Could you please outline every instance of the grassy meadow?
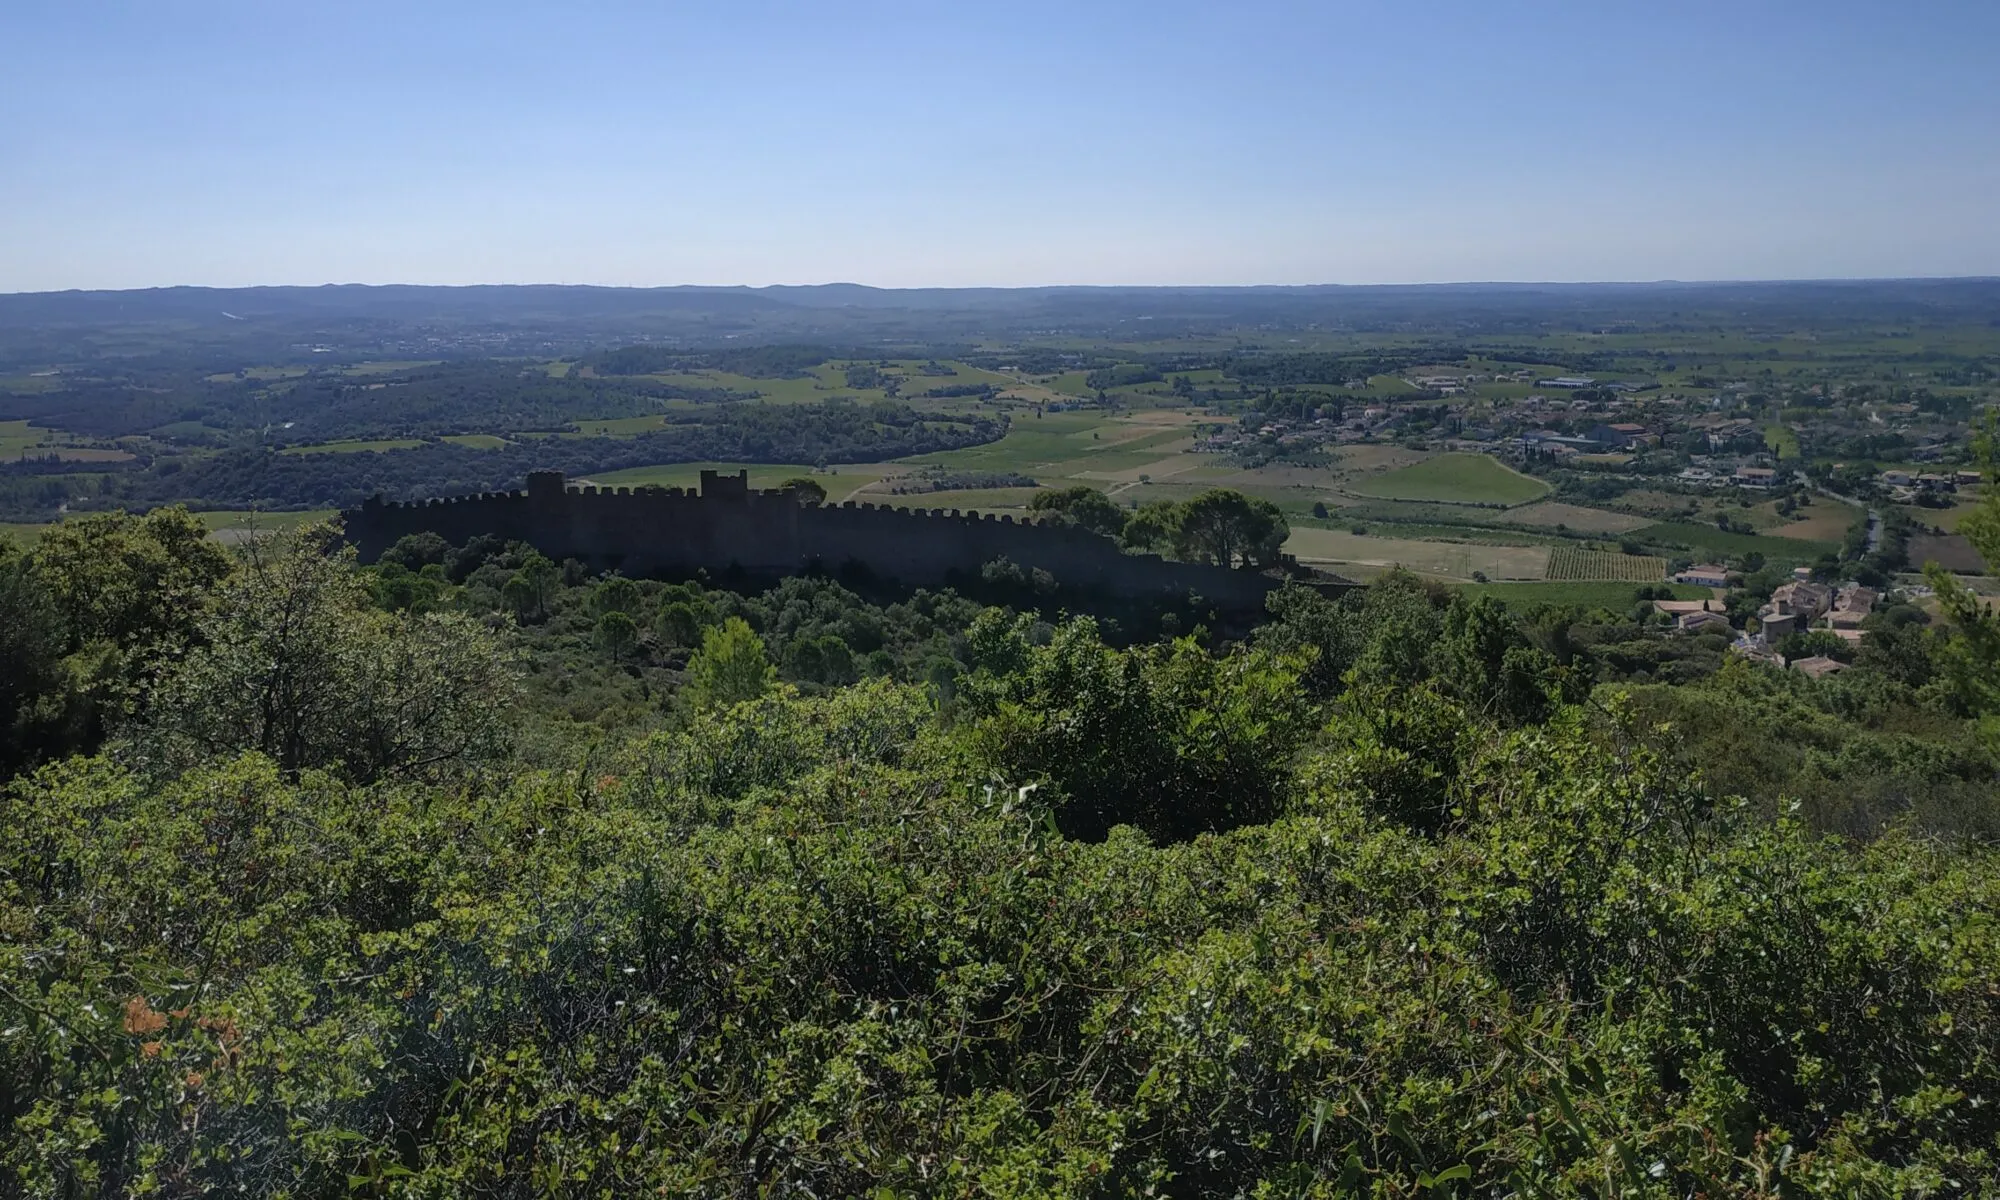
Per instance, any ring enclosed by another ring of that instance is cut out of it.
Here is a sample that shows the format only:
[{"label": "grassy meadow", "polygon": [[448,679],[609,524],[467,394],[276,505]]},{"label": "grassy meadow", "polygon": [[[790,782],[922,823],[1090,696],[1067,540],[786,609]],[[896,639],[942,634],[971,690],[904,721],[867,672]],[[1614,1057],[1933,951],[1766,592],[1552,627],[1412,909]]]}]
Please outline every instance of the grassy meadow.
[{"label": "grassy meadow", "polygon": [[445,442],[459,445],[474,449],[500,449],[510,444],[508,439],[490,434],[468,434],[464,435],[445,435],[441,440]]},{"label": "grassy meadow", "polygon": [[1348,485],[1347,490],[1355,494],[1378,499],[1423,501],[1473,505],[1523,505],[1547,495],[1549,485],[1509,468],[1487,454],[1446,453]]},{"label": "grassy meadow", "polygon": [[0,421],[0,460],[17,459],[22,457],[45,458],[51,456],[70,462],[122,462],[132,460],[135,456],[128,451],[112,447],[81,446],[73,444],[74,436],[58,430],[33,425],[26,419]]},{"label": "grassy meadow", "polygon": [[1537,580],[1546,577],[1551,551],[1548,546],[1520,546],[1360,535],[1338,529],[1294,528],[1284,549],[1306,563],[1329,565],[1337,570],[1342,566],[1403,567],[1423,573],[1470,581],[1476,571],[1492,579]]},{"label": "grassy meadow", "polygon": [[1763,554],[1770,562],[1794,564],[1810,562],[1825,553],[1838,551],[1840,543],[1836,541],[1821,541],[1725,531],[1713,526],[1676,522],[1662,522],[1634,530],[1631,537],[1647,545],[1678,548],[1700,554],[1736,556],[1754,552]]}]

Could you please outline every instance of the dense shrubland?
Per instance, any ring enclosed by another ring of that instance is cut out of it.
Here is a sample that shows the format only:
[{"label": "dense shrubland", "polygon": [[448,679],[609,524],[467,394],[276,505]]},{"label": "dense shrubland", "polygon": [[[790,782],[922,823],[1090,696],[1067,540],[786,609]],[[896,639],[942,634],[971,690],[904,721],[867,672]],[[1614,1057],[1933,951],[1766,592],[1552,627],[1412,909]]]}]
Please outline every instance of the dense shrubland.
[{"label": "dense shrubland", "polygon": [[1985,635],[1910,626],[1898,654],[1819,683],[1740,666],[1634,686],[1589,634],[1640,614],[1521,613],[1398,577],[1340,603],[1288,589],[1246,642],[1123,636],[1102,621],[930,592],[896,599],[804,577],[764,591],[595,576],[516,546],[409,538],[376,567],[356,568],[320,530],[222,557],[183,514],[79,520],[0,562],[0,694],[12,780],[0,802],[0,1191],[33,1195],[252,1194],[1888,1195],[1980,1194],[1996,1175],[2000,970],[1991,695],[1971,678]]}]

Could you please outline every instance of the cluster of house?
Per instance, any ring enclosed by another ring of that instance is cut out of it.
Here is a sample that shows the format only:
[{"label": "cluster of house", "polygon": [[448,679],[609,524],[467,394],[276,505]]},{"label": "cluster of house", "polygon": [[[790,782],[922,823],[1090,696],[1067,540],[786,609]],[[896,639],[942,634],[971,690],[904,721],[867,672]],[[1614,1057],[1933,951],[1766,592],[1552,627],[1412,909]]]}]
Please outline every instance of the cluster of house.
[{"label": "cluster of house", "polygon": [[1880,594],[1873,589],[1851,582],[1834,587],[1805,580],[1795,580],[1774,590],[1771,599],[1759,609],[1760,635],[1767,644],[1773,644],[1787,635],[1814,627],[1814,623],[1847,641],[1858,642],[1863,638],[1862,625],[1880,599]]},{"label": "cluster of house", "polygon": [[[1662,394],[1643,401],[1615,399],[1597,404],[1555,396],[1533,396],[1524,400],[1499,423],[1514,426],[1505,446],[1525,454],[1561,458],[1573,456],[1641,452],[1672,437],[1677,445],[1688,446],[1691,438],[1700,438],[1708,454],[1722,456],[1720,460],[1697,459],[1697,464],[1681,481],[1698,486],[1772,487],[1777,481],[1777,470],[1759,464],[1767,461],[1762,428],[1749,418],[1729,416],[1717,411],[1697,411],[1694,405],[1734,402],[1724,397],[1705,401],[1676,394]],[[1585,425],[1575,414],[1603,411],[1608,419]]]},{"label": "cluster of house", "polygon": [[[1789,473],[1776,465],[1766,444],[1765,417],[1745,408],[1754,389],[1746,380],[1723,383],[1708,394],[1663,391],[1656,380],[1601,380],[1585,375],[1540,376],[1529,370],[1483,374],[1445,366],[1412,369],[1405,379],[1429,397],[1466,395],[1485,382],[1530,384],[1534,393],[1514,400],[1498,400],[1461,413],[1464,423],[1454,434],[1419,423],[1426,436],[1443,437],[1453,448],[1529,458],[1569,458],[1635,454],[1667,443],[1693,456],[1674,482],[1690,488],[1776,489],[1785,485]],[[1232,429],[1202,440],[1196,449],[1217,452],[1240,450],[1258,442],[1304,447],[1390,440],[1405,434],[1412,407],[1385,401],[1335,410],[1330,407],[1306,418],[1271,418],[1259,428]],[[1832,405],[1814,417],[1815,431],[1827,437],[1895,433],[1905,439],[1907,461],[1922,462],[1944,455],[1962,441],[1962,431],[1904,406],[1879,406],[1863,415],[1852,405]],[[1978,473],[1891,471],[1883,472],[1881,484],[1899,503],[1978,484]],[[1838,390],[1808,389],[1820,401],[1839,398]],[[1354,378],[1347,385],[1361,391],[1371,381]]]},{"label": "cluster of house", "polygon": [[1974,470],[1959,470],[1949,473],[1914,473],[1899,469],[1889,469],[1881,472],[1878,478],[1893,502],[1907,502],[1924,493],[1952,494],[1962,487],[1977,488],[1981,482],[1981,472]]},{"label": "cluster of house", "polygon": [[1715,469],[1709,466],[1692,466],[1682,470],[1675,478],[1680,482],[1691,486],[1710,487],[1732,486],[1762,490],[1771,488],[1780,482],[1780,472],[1774,468],[1742,464],[1731,470],[1727,468]]},{"label": "cluster of house", "polygon": [[1517,441],[1524,448],[1561,456],[1583,453],[1611,453],[1637,449],[1659,443],[1660,437],[1640,424],[1627,422],[1597,424],[1575,434],[1564,434],[1542,429],[1529,430],[1520,435]]},{"label": "cluster of house", "polygon": [[1282,446],[1307,446],[1325,444],[1350,444],[1394,435],[1402,421],[1400,414],[1385,404],[1345,410],[1340,418],[1322,416],[1308,420],[1272,419],[1254,430],[1225,430],[1199,439],[1193,448],[1197,452],[1229,452],[1263,440],[1273,440]]},{"label": "cluster of house", "polygon": [[[1801,576],[1777,588],[1759,610],[1757,632],[1737,634],[1732,650],[1747,657],[1793,668],[1816,678],[1844,669],[1845,664],[1825,656],[1812,656],[1787,662],[1776,651],[1778,643],[1791,634],[1816,628],[1854,644],[1865,638],[1862,626],[1883,598],[1877,590],[1853,582],[1827,586]],[[1678,632],[1732,634],[1733,627],[1717,600],[1654,601],[1656,609],[1673,617]],[[1728,582],[1725,568],[1705,563],[1675,574],[1675,582],[1721,588]]]}]

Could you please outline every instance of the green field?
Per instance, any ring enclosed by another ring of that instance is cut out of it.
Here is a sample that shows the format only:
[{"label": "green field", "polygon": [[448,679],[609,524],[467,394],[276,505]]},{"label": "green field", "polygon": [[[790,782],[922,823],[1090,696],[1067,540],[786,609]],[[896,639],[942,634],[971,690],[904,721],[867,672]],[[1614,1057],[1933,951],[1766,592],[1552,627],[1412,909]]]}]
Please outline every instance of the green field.
[{"label": "green field", "polygon": [[235,545],[269,534],[289,531],[313,522],[332,518],[337,515],[334,509],[267,512],[235,510],[212,510],[197,512],[193,515],[207,528],[215,539],[226,544]]},{"label": "green field", "polygon": [[13,459],[24,455],[44,458],[51,455],[71,462],[124,462],[135,458],[133,454],[123,449],[72,445],[68,442],[73,436],[61,430],[32,426],[27,419],[0,421],[0,459]]},{"label": "green field", "polygon": [[[1006,436],[995,442],[888,463],[841,465],[815,475],[837,502],[865,484],[927,466],[967,472],[1019,473],[1048,485],[1083,480],[1109,484],[1136,483],[1138,476],[1164,464],[1185,465],[1171,447],[1187,441],[1187,427],[1087,412],[1016,418]],[[589,480],[602,486],[696,486],[701,468],[751,471],[752,487],[770,487],[785,479],[815,473],[808,465],[686,463],[634,468],[595,474]],[[912,496],[907,503],[924,507],[965,507],[968,502],[993,507],[1024,504],[1032,491],[1018,488],[981,491],[969,502],[961,492],[933,504]],[[884,503],[905,503],[904,499],[872,494],[861,498]]]},{"label": "green field", "polygon": [[1727,532],[1713,526],[1674,522],[1666,522],[1646,526],[1632,532],[1631,538],[1647,545],[1685,549],[1701,554],[1736,556],[1756,552],[1775,564],[1804,564],[1815,560],[1823,554],[1839,551],[1839,543],[1764,535]]},{"label": "green field", "polygon": [[336,515],[336,510],[329,509],[291,511],[211,510],[199,511],[191,514],[211,532],[250,526],[263,530],[290,530],[315,521],[328,519]]},{"label": "green field", "polygon": [[[857,389],[848,386],[844,377],[848,361],[834,361],[814,368],[796,377],[754,377],[713,370],[654,374],[643,378],[686,388],[720,389],[755,394],[773,403],[809,403],[844,397],[862,402],[884,400],[887,392],[880,388]],[[949,376],[926,376],[919,373],[922,361],[891,361],[885,372],[902,376],[900,401],[925,408],[951,408],[972,402],[967,398],[922,398],[919,393],[931,388],[985,383],[1003,389],[1020,385],[1015,377],[958,363],[942,363],[957,372]]]},{"label": "green field", "polygon": [[1765,425],[1763,429],[1765,441],[1779,459],[1797,459],[1802,455],[1797,434],[1787,426],[1773,422]]},{"label": "green field", "polygon": [[31,426],[27,420],[0,421],[0,457],[13,458],[25,451],[37,448],[54,435],[54,431]]},{"label": "green field", "polygon": [[[287,531],[315,521],[328,519],[336,515],[335,509],[297,511],[261,512],[242,510],[213,510],[193,512],[193,516],[219,540],[232,543],[239,542],[253,534]],[[35,541],[50,524],[0,524],[0,538],[11,537],[19,544]]]},{"label": "green field", "polygon": [[1549,490],[1547,484],[1513,470],[1486,454],[1447,453],[1348,485],[1347,491],[1370,498],[1459,504],[1516,506],[1542,498]]},{"label": "green field", "polygon": [[356,439],[290,447],[280,452],[286,455],[375,452],[409,449],[423,445],[422,441],[415,439],[385,439],[363,440]]},{"label": "green field", "polygon": [[385,360],[363,362],[343,368],[341,373],[350,376],[366,376],[397,373],[423,367],[436,366],[440,360]]},{"label": "green field", "polygon": [[214,374],[205,377],[208,382],[226,383],[241,379],[260,382],[265,382],[304,377],[308,372],[308,368],[301,366],[282,366],[260,365],[244,368],[237,372],[226,372]]},{"label": "green field", "polygon": [[1498,579],[1539,580],[1545,577],[1551,552],[1547,546],[1527,546],[1358,535],[1346,530],[1308,527],[1293,529],[1284,549],[1304,562],[1339,566],[1403,567],[1425,573],[1467,580],[1476,572]]},{"label": "green field", "polygon": [[500,449],[510,444],[507,439],[489,434],[468,434],[443,436],[442,441],[476,449]]},{"label": "green field", "polygon": [[665,428],[665,417],[654,415],[622,418],[578,421],[576,433],[561,436],[586,437],[628,437]]},{"label": "green field", "polygon": [[[1121,447],[1119,426],[1103,412],[1051,413],[1043,417],[1017,417],[1004,437],[994,442],[912,458],[911,463],[977,471],[1012,471],[1039,476],[1059,464],[1077,464],[1085,458],[1108,469],[1134,464],[1121,460],[1099,458],[1104,453]],[[1090,464],[1079,464],[1073,469],[1091,469]]]},{"label": "green field", "polygon": [[[1509,582],[1461,585],[1461,590],[1469,595],[1490,596],[1514,608],[1526,608],[1541,604],[1575,605],[1587,609],[1602,608],[1619,613],[1632,607],[1636,601],[1636,584],[1622,582]],[[1667,588],[1679,599],[1702,599],[1714,594],[1707,589],[1675,584],[1654,585]]]},{"label": "green field", "polygon": [[1494,520],[1504,524],[1514,524],[1553,529],[1558,527],[1583,533],[1624,533],[1653,523],[1649,518],[1585,507],[1558,501],[1545,501],[1494,515]]},{"label": "green field", "polygon": [[864,492],[853,497],[858,501],[901,508],[977,510],[981,511],[1024,510],[1041,489],[1033,488],[991,488],[896,495],[877,491]]},{"label": "green field", "polygon": [[[843,501],[865,486],[889,475],[902,473],[908,469],[898,464],[841,465],[820,473],[808,464],[764,464],[697,462],[632,468],[595,474],[572,482],[608,487],[652,486],[690,488],[698,487],[701,470],[705,469],[731,474],[744,469],[749,472],[750,486],[757,489],[772,488],[789,479],[804,476],[812,477],[825,488],[832,503]],[[879,501],[889,497],[866,496],[862,498]]]}]

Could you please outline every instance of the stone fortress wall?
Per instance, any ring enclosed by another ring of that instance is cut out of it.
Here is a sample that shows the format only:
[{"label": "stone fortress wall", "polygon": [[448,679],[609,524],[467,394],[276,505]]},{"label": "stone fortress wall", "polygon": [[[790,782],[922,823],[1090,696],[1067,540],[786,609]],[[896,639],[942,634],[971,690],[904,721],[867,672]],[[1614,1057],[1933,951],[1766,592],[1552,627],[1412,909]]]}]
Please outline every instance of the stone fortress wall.
[{"label": "stone fortress wall", "polygon": [[[527,542],[556,562],[571,558],[632,577],[689,576],[700,570],[778,577],[857,564],[877,577],[913,586],[936,586],[977,575],[985,564],[1004,557],[1022,567],[1046,570],[1063,588],[1127,598],[1184,597],[1192,591],[1219,609],[1245,613],[1262,610],[1264,597],[1283,582],[1273,575],[1123,553],[1111,539],[1069,525],[954,510],[908,510],[868,504],[803,504],[791,493],[750,489],[745,471],[730,476],[704,469],[699,489],[569,487],[560,471],[529,474],[526,492],[493,493],[416,503],[383,502],[378,496],[343,514],[346,532],[364,562],[372,562],[405,535],[432,530],[456,546],[484,533]],[[1318,584],[1324,591],[1354,585],[1330,579]]]}]

